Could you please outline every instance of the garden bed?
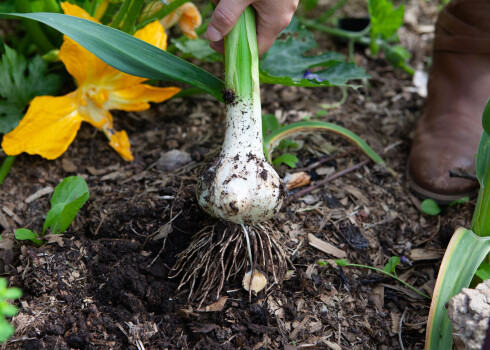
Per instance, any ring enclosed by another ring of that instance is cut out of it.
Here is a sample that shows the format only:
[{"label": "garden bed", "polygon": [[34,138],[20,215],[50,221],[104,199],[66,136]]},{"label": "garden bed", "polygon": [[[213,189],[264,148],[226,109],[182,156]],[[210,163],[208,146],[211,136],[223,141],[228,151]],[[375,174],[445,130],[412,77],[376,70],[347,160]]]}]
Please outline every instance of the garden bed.
[{"label": "garden bed", "polygon": [[[430,301],[383,275],[361,268],[322,266],[317,262],[343,257],[336,251],[328,253],[311,245],[312,236],[341,249],[349,262],[381,267],[393,256],[407,257],[410,262],[397,267],[398,276],[425,293],[431,293],[445,246],[454,230],[460,226],[470,227],[474,201],[448,208],[441,216],[427,217],[418,212],[420,201],[407,189],[406,162],[415,124],[423,109],[424,101],[413,86],[412,77],[381,60],[366,57],[362,51],[356,52],[356,61],[373,76],[366,88],[350,92],[343,107],[320,113],[322,103],[333,103],[341,98],[340,88],[311,89],[273,86],[262,86],[263,112],[275,114],[282,124],[299,121],[309,116],[341,125],[358,134],[377,151],[394,171],[394,176],[384,167],[369,163],[285,205],[273,224],[290,260],[290,272],[286,281],[252,297],[241,288],[241,277],[226,284],[218,300],[211,298],[202,304],[187,300],[187,287],[177,290],[178,280],[167,278],[177,254],[186,248],[192,236],[207,226],[220,225],[198,207],[195,195],[198,174],[219,149],[224,132],[224,107],[211,97],[201,96],[171,100],[142,113],[117,113],[115,119],[130,135],[135,161],[126,163],[110,148],[102,134],[84,125],[74,142],[63,156],[53,161],[26,155],[18,157],[0,192],[1,273],[9,278],[9,284],[24,290],[19,314],[12,319],[17,332],[5,346],[9,349],[214,349],[254,348],[275,349],[313,348],[346,349],[411,349],[422,349]],[[38,248],[14,240],[13,233],[18,227],[40,230],[49,207],[50,192],[64,177],[77,174],[87,181],[91,197],[65,235],[50,237],[50,244]],[[313,181],[352,167],[367,158],[340,137],[318,133],[296,139],[301,148],[293,151],[301,161],[297,168],[305,168],[317,161],[330,157],[328,161],[308,169]],[[403,43],[415,52],[415,64],[423,62],[430,50],[430,36],[424,36],[407,26],[402,34]],[[160,157],[174,148],[187,153],[191,161],[171,169]],[[298,171],[281,165],[278,169],[281,176]],[[424,13],[430,22],[435,12]]]}]

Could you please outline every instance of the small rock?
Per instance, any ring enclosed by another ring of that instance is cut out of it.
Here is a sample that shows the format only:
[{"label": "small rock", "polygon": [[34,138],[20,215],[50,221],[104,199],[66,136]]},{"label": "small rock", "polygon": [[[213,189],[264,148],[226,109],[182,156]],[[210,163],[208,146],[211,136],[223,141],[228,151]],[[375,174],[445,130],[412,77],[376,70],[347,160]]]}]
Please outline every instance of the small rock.
[{"label": "small rock", "polygon": [[173,171],[177,169],[186,164],[191,163],[192,159],[189,153],[183,151],[177,150],[172,150],[165,153],[159,158],[157,162],[156,167],[159,171],[168,172]]}]

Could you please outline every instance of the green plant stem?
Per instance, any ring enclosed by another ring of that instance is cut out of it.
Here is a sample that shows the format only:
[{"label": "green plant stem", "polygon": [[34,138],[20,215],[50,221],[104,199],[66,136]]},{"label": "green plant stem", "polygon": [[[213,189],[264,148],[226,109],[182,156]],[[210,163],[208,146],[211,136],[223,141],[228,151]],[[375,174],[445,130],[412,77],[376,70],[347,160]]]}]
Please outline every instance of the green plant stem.
[{"label": "green plant stem", "polygon": [[125,32],[128,33],[132,34],[134,32],[135,24],[137,20],[142,8],[144,4],[144,0],[133,0],[127,14],[121,29]]},{"label": "green plant stem", "polygon": [[255,30],[255,15],[253,10],[249,5],[245,10],[235,26],[225,38],[225,80],[226,88],[233,90],[238,99],[249,98],[259,90],[258,63],[258,54]]},{"label": "green plant stem", "polygon": [[110,25],[113,28],[119,28],[120,26],[127,14],[127,12],[131,4],[132,0],[124,0],[123,4],[122,5],[114,18],[114,19]]},{"label": "green plant stem", "polygon": [[347,91],[347,87],[342,87],[342,96],[340,100],[336,102],[329,104],[320,104],[319,106],[325,110],[338,108],[342,106],[345,102],[347,98],[348,94]]},{"label": "green plant stem", "polygon": [[320,23],[323,23],[329,18],[338,10],[345,5],[345,3],[349,0],[339,0],[334,6],[330,8],[326,11],[319,17],[318,17],[316,21]]},{"label": "green plant stem", "polygon": [[0,185],[2,185],[5,178],[9,172],[16,158],[16,156],[7,156],[0,167]]},{"label": "green plant stem", "polygon": [[370,32],[371,26],[369,25],[361,31],[357,32],[348,31],[336,28],[329,27],[319,23],[316,21],[303,18],[299,17],[300,23],[304,25],[308,28],[315,29],[323,32],[327,34],[336,36],[344,38],[365,44],[370,44],[370,38],[362,38]]},{"label": "green plant stem", "polygon": [[347,263],[340,265],[342,266],[353,267],[357,267],[370,269],[381,273],[386,275],[396,280],[415,292],[420,295],[428,299],[432,298],[428,295],[421,292],[414,287],[412,286],[395,275],[378,268],[366,265]]}]

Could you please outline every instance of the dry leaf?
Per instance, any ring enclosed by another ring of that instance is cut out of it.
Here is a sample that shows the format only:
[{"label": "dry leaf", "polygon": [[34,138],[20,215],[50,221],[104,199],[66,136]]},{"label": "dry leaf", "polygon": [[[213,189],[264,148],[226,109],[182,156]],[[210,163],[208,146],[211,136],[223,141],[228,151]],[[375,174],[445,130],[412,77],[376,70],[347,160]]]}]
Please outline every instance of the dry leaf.
[{"label": "dry leaf", "polygon": [[315,248],[320,250],[325,253],[333,256],[340,259],[347,257],[347,256],[346,252],[325,241],[320,239],[311,234],[312,233],[308,234],[308,238],[311,246]]}]

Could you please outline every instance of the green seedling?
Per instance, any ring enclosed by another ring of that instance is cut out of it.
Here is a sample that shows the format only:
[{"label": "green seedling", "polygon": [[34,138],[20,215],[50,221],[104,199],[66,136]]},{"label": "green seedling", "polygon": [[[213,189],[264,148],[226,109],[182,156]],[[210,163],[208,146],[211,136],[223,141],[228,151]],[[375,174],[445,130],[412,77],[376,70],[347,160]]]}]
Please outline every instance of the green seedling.
[{"label": "green seedling", "polygon": [[[400,263],[400,257],[392,257],[386,265],[382,269],[367,265],[349,263],[346,259],[338,259],[334,260],[336,265],[342,267],[356,267],[370,269],[386,275],[396,280],[402,284],[416,293],[428,299],[431,299],[430,296],[420,291],[416,288],[401,279],[396,275],[395,270],[396,266]],[[320,266],[325,266],[329,263],[321,260],[317,262]]]},{"label": "green seedling", "polygon": [[354,50],[354,44],[358,43],[369,46],[372,56],[378,55],[380,51],[384,52],[385,57],[394,67],[402,69],[410,74],[414,74],[414,70],[408,63],[411,58],[411,54],[406,49],[401,46],[395,44],[399,41],[396,33],[403,23],[404,8],[402,4],[399,8],[394,8],[393,2],[386,0],[368,0],[368,9],[370,20],[370,24],[364,29],[360,31],[351,31],[335,28],[325,25],[325,21],[332,16],[334,12],[344,4],[345,0],[339,0],[338,6],[334,6],[319,16],[315,19],[298,18],[300,23],[311,29],[315,29],[331,35],[349,40],[349,61],[353,62]]},{"label": "green seedling", "polygon": [[47,229],[54,234],[59,234],[64,233],[76,216],[78,212],[84,204],[89,199],[89,189],[84,179],[78,176],[66,177],[60,184],[59,183],[56,187],[50,202],[52,208],[48,211],[41,234],[31,230],[23,228],[16,230],[15,237],[19,240],[28,240],[38,245],[44,244],[44,236]]},{"label": "green seedling", "polygon": [[[490,190],[490,136],[484,128],[477,155],[476,173],[480,184],[480,188],[470,230],[463,228],[458,228],[453,235],[444,255],[439,271],[433,295],[426,332],[426,350],[452,349],[452,328],[445,305],[455,295],[461,292],[462,288],[469,287],[475,275],[483,279],[489,277],[488,254],[490,250]],[[483,113],[482,122],[484,126],[490,124],[490,99]]]},{"label": "green seedling", "polygon": [[[441,213],[441,209],[437,202],[434,200],[429,198],[424,200],[423,200],[420,207],[421,212],[426,215],[432,216],[436,216],[440,214]],[[447,206],[451,207],[454,206],[458,204],[463,204],[468,202],[470,198],[466,196],[459,199],[453,201]]]},{"label": "green seedling", "polygon": [[15,332],[15,328],[7,321],[5,317],[12,317],[18,314],[18,307],[10,303],[11,300],[19,299],[22,295],[22,292],[19,288],[13,287],[8,288],[7,279],[2,277],[0,280],[0,343],[2,343],[9,339]]}]

